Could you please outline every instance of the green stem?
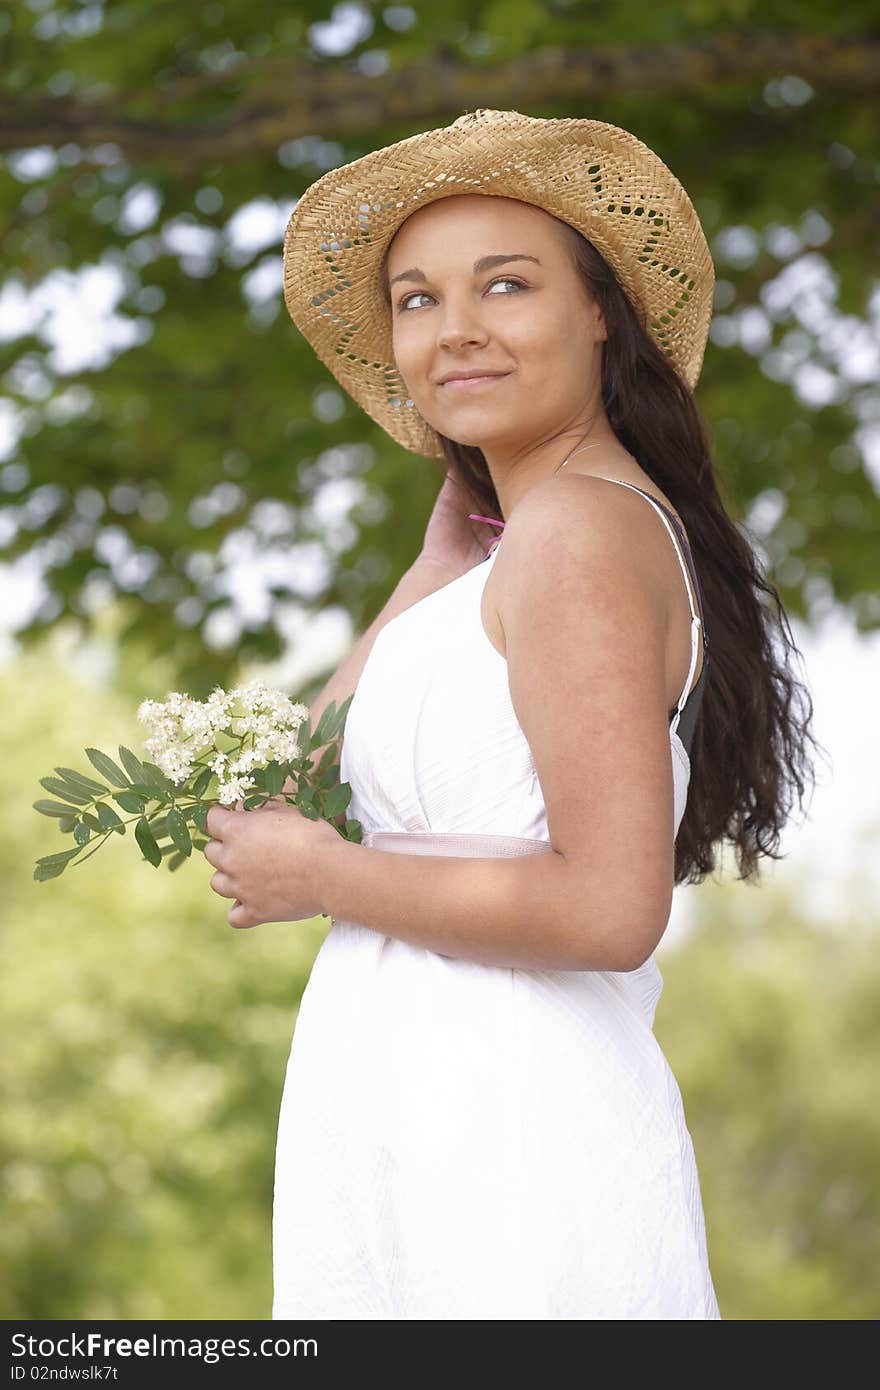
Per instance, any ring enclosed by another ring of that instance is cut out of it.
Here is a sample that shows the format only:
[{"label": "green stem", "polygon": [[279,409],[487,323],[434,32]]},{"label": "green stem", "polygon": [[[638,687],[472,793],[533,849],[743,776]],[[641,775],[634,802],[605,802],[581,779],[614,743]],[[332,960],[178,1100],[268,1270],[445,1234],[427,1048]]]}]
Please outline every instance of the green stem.
[{"label": "green stem", "polygon": [[90,849],[88,853],[79,858],[72,859],[66,867],[75,867],[82,863],[98,850],[112,832],[108,830],[101,839]]}]

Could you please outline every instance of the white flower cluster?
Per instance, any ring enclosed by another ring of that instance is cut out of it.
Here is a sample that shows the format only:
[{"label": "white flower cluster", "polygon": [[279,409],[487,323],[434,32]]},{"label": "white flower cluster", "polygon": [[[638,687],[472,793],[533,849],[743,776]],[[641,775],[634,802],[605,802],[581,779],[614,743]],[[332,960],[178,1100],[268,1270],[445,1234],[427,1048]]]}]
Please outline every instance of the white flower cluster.
[{"label": "white flower cluster", "polygon": [[196,771],[209,766],[220,782],[217,797],[221,804],[233,805],[255,786],[249,772],[272,761],[287,762],[298,756],[298,730],[308,715],[308,707],[256,680],[227,692],[217,687],[203,703],[179,692],[171,692],[162,703],[147,699],[138,707],[138,720],[151,732],[144,745],[151,760],[177,785],[183,785]]}]

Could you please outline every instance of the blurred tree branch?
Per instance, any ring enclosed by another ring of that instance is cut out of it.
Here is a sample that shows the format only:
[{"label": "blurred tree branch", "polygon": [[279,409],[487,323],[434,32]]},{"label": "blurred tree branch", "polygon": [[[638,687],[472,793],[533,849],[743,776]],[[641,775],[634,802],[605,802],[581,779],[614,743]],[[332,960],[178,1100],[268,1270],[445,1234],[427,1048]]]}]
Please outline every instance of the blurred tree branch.
[{"label": "blurred tree branch", "polygon": [[[100,98],[0,96],[0,152],[44,144],[114,142],[130,157],[160,159],[167,164],[189,166],[220,158],[226,162],[276,148],[278,143],[319,129],[325,138],[340,138],[397,122],[416,123],[444,118],[454,108],[530,108],[639,93],[703,92],[721,83],[764,81],[794,73],[825,91],[870,94],[880,90],[880,38],[761,30],[749,27],[663,44],[566,48],[551,45],[494,65],[457,60],[445,50],[367,81],[354,65],[326,64],[307,55],[246,59],[229,70],[182,75],[145,88],[107,93]],[[174,114],[208,93],[218,91],[230,99],[241,98],[233,114],[211,119]]]}]

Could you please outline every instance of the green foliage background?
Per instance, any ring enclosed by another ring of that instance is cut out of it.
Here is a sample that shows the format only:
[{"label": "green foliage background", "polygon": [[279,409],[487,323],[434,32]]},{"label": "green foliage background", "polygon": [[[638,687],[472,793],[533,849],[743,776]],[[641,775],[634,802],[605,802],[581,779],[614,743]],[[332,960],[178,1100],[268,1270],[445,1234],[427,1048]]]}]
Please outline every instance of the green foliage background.
[{"label": "green foliage background", "polygon": [[271,1292],[270,1234],[274,1129],[297,1004],[327,922],[248,932],[232,930],[225,921],[228,904],[209,889],[212,868],[200,853],[174,874],[145,863],[130,833],[50,884],[30,881],[33,859],[62,843],[56,827],[29,810],[31,784],[59,762],[81,766],[81,750],[98,731],[105,750],[131,738],[141,748],[139,730],[127,693],[81,683],[49,652],[34,651],[0,674],[7,738],[3,756],[18,792],[6,812],[9,835],[2,849],[5,882],[3,1004],[9,1042],[0,1061],[4,1099],[2,1151],[6,1198],[0,1228],[6,1277],[1,1316],[37,1318],[268,1317]]},{"label": "green foliage background", "polygon": [[[565,0],[446,0],[442,7],[362,5],[363,28],[347,51],[330,55],[314,42],[331,9],[323,0],[229,0],[195,6],[31,1],[0,9],[0,248],[5,293],[26,295],[54,273],[111,265],[123,278],[114,321],[135,334],[93,365],[62,369],[48,321],[0,336],[0,403],[20,438],[0,468],[0,561],[43,569],[48,593],[21,631],[22,654],[0,671],[7,794],[2,807],[4,1011],[0,1315],[9,1318],[269,1317],[272,1162],[277,1113],[297,1007],[326,923],[231,931],[200,855],[174,875],[141,862],[130,836],[50,883],[32,882],[33,860],[60,847],[57,828],[31,810],[42,777],[86,747],[138,746],[135,705],[177,687],[200,696],[281,650],[280,604],[291,599],[309,614],[339,604],[363,631],[416,553],[440,478],[435,463],[402,452],[343,395],[289,322],[280,297],[281,234],[241,249],[228,229],[241,209],[288,207],[327,168],[483,105],[546,116],[591,115],[636,131],[683,180],[703,220],[719,273],[715,323],[698,392],[731,515],[770,502],[760,540],[768,571],[792,615],[840,603],[864,631],[880,622],[875,558],[880,499],[866,466],[859,432],[878,418],[877,382],[843,370],[841,346],[869,329],[875,309],[877,18],[868,0],[686,0],[672,8]],[[699,890],[699,928],[687,947],[661,960],[666,983],[656,1028],[681,1086],[701,1173],[713,1269],[724,1318],[876,1318],[878,1123],[871,1071],[878,1044],[878,925],[841,896],[840,919],[819,929],[775,889],[708,883]],[[281,554],[269,615],[221,646],[205,638],[210,617],[226,607],[227,542]],[[769,342],[741,331],[796,255],[804,254],[831,286],[818,319],[796,304],[768,314]],[[70,669],[76,642],[113,630],[110,682],[82,681]],[[355,485],[349,530],[327,526],[319,497],[341,480]],[[833,399],[820,407],[797,389],[804,366],[834,381]],[[328,558],[318,589],[299,561],[310,544]],[[143,191],[156,195],[156,216],[131,220]]]}]

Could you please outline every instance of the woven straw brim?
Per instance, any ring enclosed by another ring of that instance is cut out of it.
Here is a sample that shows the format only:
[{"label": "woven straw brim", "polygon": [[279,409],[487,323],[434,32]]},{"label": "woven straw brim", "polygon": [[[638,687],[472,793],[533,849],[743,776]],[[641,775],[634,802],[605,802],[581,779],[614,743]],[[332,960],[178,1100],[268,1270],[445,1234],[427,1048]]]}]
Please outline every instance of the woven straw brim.
[{"label": "woven straw brim", "polygon": [[482,109],[462,115],[450,126],[417,134],[326,173],[304,192],[289,219],[284,242],[284,299],[294,323],[345,390],[398,444],[425,457],[443,457],[439,436],[414,406],[394,363],[391,318],[380,280],[380,266],[393,234],[416,209],[444,197],[467,193],[514,198],[537,206],[580,230],[609,263],[645,327],[692,391],[702,367],[712,308],[715,269],[699,219],[686,191],[665,164],[640,140],[621,128],[597,120],[532,118],[519,113]]}]

